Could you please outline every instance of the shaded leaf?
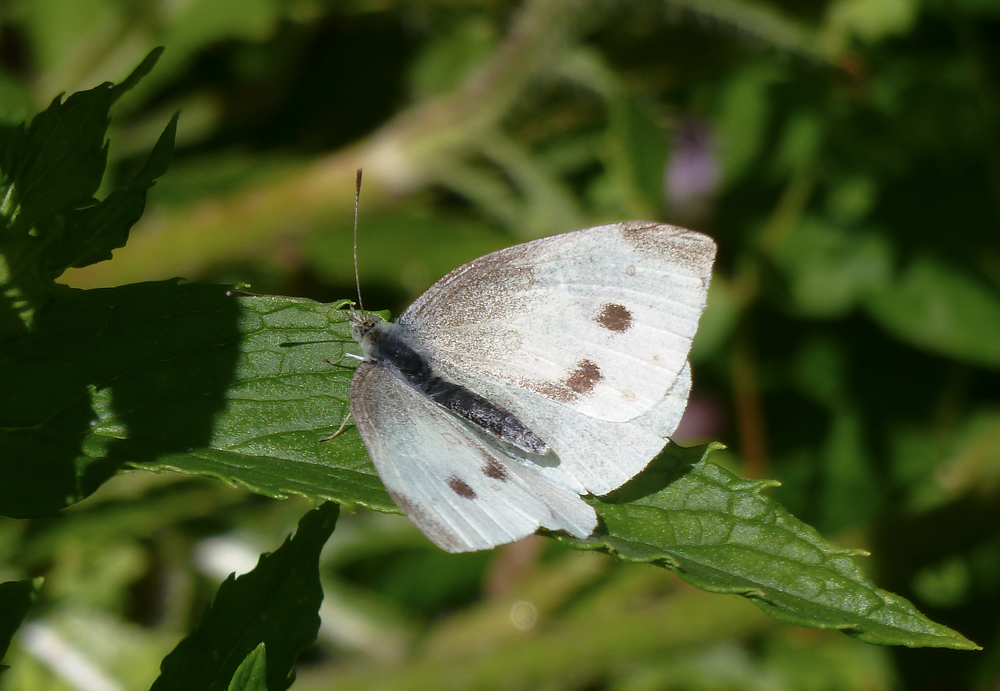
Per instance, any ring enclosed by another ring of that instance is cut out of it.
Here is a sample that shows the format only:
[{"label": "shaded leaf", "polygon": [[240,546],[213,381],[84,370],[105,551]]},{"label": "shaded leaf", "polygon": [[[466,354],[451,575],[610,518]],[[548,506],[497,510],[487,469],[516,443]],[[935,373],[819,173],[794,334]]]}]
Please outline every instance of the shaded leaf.
[{"label": "shaded leaf", "polygon": [[88,205],[101,182],[107,161],[106,135],[111,104],[151,70],[163,49],[157,48],[119,85],[105,83],[87,91],[74,93],[64,101],[58,96],[46,110],[34,117],[29,127],[18,129],[4,156],[5,200],[9,195],[10,221],[14,232],[24,233],[44,219],[76,207]]},{"label": "shaded leaf", "polygon": [[[41,577],[31,580],[0,582],[0,662],[4,659],[12,638],[21,625],[31,606],[35,601],[42,582]],[[0,665],[0,673],[7,669],[7,665]]]},{"label": "shaded leaf", "polygon": [[318,564],[319,554],[334,529],[340,508],[333,503],[327,503],[305,514],[295,534],[273,553],[262,555],[255,570],[239,577],[232,575],[221,585],[214,601],[196,630],[186,638],[163,660],[160,676],[152,686],[151,691],[179,690],[192,691],[229,688],[230,682],[247,657],[257,649],[262,663],[264,650],[258,644],[265,643],[267,651],[267,688],[279,691],[289,686],[292,666],[301,650],[315,639],[320,623],[318,612],[322,599]]},{"label": "shaded leaf", "polygon": [[347,391],[352,369],[327,364],[339,358],[350,341],[343,313],[307,300],[230,297],[224,287],[163,282],[88,291],[65,291],[38,313],[35,332],[0,345],[0,385],[9,395],[0,398],[0,472],[6,480],[0,487],[0,513],[17,517],[47,515],[88,495],[124,465],[215,477],[275,498],[295,494],[395,511],[352,427],[335,443],[320,442],[339,427],[348,410]]},{"label": "shaded leaf", "polygon": [[159,138],[144,166],[127,184],[112,191],[106,198],[96,205],[70,211],[66,216],[64,236],[61,242],[54,246],[45,259],[47,275],[54,279],[69,267],[79,268],[112,258],[112,250],[125,246],[130,229],[141,217],[145,207],[147,191],[166,170],[172,156],[178,116],[175,114]]}]

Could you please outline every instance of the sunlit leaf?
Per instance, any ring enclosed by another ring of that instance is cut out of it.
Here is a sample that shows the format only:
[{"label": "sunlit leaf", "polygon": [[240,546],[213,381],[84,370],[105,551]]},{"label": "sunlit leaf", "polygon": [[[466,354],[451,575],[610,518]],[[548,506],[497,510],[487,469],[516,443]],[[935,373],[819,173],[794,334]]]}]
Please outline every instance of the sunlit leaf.
[{"label": "sunlit leaf", "polygon": [[252,651],[248,655],[236,670],[228,687],[228,691],[267,691],[267,672],[265,644],[262,642]]},{"label": "sunlit leaf", "polygon": [[[802,626],[840,630],[870,643],[974,649],[978,647],[959,634],[926,618],[904,599],[875,587],[866,579],[852,558],[866,553],[828,542],[814,529],[794,518],[781,506],[761,493],[775,482],[744,480],[703,459],[717,446],[682,448],[671,445],[653,466],[608,497],[594,502],[606,532],[596,534],[592,542],[625,560],[655,562],[674,570],[681,578],[707,591],[745,595],[775,618]],[[673,477],[677,478],[658,491],[651,491]],[[686,467],[690,472],[677,477]]]}]

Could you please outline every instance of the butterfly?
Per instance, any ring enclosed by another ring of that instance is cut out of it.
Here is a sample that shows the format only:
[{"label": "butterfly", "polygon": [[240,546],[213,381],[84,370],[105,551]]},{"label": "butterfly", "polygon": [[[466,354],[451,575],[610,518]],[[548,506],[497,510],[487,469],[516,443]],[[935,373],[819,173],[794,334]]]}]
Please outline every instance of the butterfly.
[{"label": "butterfly", "polygon": [[594,510],[580,495],[605,495],[635,476],[661,451],[680,421],[692,386],[688,353],[705,303],[717,246],[707,235],[655,222],[621,222],[548,237],[490,253],[456,269],[429,288],[391,324],[364,310],[350,313],[351,332],[364,354],[350,385],[350,414],[381,479],[394,501],[433,543],[452,553],[479,550],[514,541],[544,528],[583,539],[591,535],[599,522]]}]

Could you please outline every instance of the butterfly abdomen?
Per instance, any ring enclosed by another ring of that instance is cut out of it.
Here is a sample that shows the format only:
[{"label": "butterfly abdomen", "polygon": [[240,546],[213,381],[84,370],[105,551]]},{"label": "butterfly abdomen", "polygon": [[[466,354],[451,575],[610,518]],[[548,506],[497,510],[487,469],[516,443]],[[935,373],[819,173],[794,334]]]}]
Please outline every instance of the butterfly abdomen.
[{"label": "butterfly abdomen", "polygon": [[402,329],[396,325],[380,324],[378,328],[371,329],[365,336],[367,341],[365,349],[371,360],[377,364],[393,368],[412,386],[455,415],[494,436],[522,450],[537,454],[545,454],[548,450],[548,445],[510,412],[466,388],[439,375],[424,356],[407,343]]}]

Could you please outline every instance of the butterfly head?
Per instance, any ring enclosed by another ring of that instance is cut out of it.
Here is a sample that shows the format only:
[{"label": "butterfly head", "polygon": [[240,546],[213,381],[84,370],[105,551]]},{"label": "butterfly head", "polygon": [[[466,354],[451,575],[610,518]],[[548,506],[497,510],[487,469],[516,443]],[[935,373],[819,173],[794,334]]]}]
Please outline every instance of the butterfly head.
[{"label": "butterfly head", "polygon": [[351,336],[361,346],[366,360],[370,360],[374,343],[374,333],[386,324],[382,318],[375,314],[358,311],[351,309],[349,320],[351,324]]}]

